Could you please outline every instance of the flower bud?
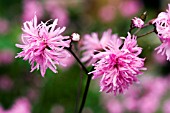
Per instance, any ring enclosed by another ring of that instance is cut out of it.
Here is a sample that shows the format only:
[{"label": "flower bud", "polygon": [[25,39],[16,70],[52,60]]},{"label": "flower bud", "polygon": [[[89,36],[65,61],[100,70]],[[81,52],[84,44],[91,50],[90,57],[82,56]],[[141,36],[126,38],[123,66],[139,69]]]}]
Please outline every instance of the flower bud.
[{"label": "flower bud", "polygon": [[80,35],[78,33],[74,33],[70,36],[72,36],[72,40],[75,41],[79,41],[80,39]]}]

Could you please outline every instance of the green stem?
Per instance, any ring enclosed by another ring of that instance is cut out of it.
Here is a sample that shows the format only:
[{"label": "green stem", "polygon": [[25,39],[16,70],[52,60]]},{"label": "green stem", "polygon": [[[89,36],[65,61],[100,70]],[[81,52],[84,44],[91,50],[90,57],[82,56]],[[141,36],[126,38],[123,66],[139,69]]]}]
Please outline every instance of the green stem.
[{"label": "green stem", "polygon": [[136,35],[141,29],[142,28],[138,28],[133,35]]},{"label": "green stem", "polygon": [[78,113],[78,109],[80,100],[80,96],[82,91],[82,84],[83,74],[81,72],[80,77],[80,79],[78,85],[77,93],[76,100],[76,104],[75,108],[74,113]]},{"label": "green stem", "polygon": [[85,89],[83,96],[83,97],[80,108],[78,113],[82,113],[82,111],[84,107],[86,100],[88,92],[88,91],[90,84],[92,76],[92,74],[88,75],[88,76]]},{"label": "green stem", "polygon": [[136,37],[139,37],[137,38],[145,36],[154,32],[154,29],[146,33]]},{"label": "green stem", "polygon": [[[70,45],[70,48],[66,48],[66,50],[68,50],[74,57],[81,66],[84,71],[88,77],[87,80],[85,90],[83,96],[83,97],[80,108],[78,113],[81,113],[84,107],[86,100],[88,92],[88,91],[90,84],[92,76],[92,74],[88,74],[89,72],[83,64],[72,50]],[[75,111],[77,111],[76,109]]]},{"label": "green stem", "polygon": [[73,56],[77,61],[80,65],[87,75],[88,75],[89,72],[88,71],[81,61],[80,60],[72,50],[71,47],[70,48],[66,48]]}]

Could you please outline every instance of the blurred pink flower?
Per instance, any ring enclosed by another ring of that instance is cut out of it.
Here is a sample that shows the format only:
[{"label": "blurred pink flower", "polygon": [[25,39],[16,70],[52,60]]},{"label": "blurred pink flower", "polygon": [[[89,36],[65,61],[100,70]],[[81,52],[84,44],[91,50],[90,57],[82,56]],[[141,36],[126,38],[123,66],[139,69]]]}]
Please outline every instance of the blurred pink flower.
[{"label": "blurred pink flower", "polygon": [[109,113],[124,113],[124,109],[125,111],[123,104],[122,103],[118,98],[118,96],[116,97],[117,96],[113,97],[115,96],[111,93],[107,94],[106,93],[102,93],[101,96],[102,107],[103,105],[104,107],[108,112]]},{"label": "blurred pink flower", "polygon": [[99,16],[103,22],[110,22],[114,19],[115,15],[115,7],[114,9],[113,5],[108,5],[110,4],[106,5],[102,7],[101,8],[99,11]]},{"label": "blurred pink flower", "polygon": [[160,100],[157,98],[153,98],[151,94],[150,96],[145,96],[138,101],[140,105],[138,107],[139,113],[155,113],[159,106],[159,104]]},{"label": "blurred pink flower", "polygon": [[144,26],[144,21],[141,19],[137,17],[134,17],[132,20],[133,27],[134,26],[138,28],[142,28],[143,24]]},{"label": "blurred pink flower", "polygon": [[11,90],[13,86],[13,82],[11,78],[6,75],[1,75],[0,78],[0,89],[6,91],[7,91]]},{"label": "blurred pink flower", "polygon": [[[164,96],[167,91],[168,86],[168,82],[167,82],[166,78],[158,77],[154,77],[147,75],[146,75],[141,78],[141,87],[135,88],[137,87],[134,87],[130,88],[125,97],[124,103],[127,109],[131,111],[132,110],[135,112],[146,113],[155,113],[158,109],[161,98]],[[134,109],[129,109],[130,105],[129,105],[130,103],[134,105],[133,106]],[[133,103],[132,103],[128,100],[132,100]],[[155,85],[151,85],[151,83],[153,84]]]},{"label": "blurred pink flower", "polygon": [[67,69],[71,67],[75,62],[75,58],[72,56],[68,57],[70,58],[65,59],[61,59],[61,63],[62,62],[67,65],[62,66],[61,64],[60,68],[65,69]]},{"label": "blurred pink flower", "polygon": [[157,32],[157,34],[160,39],[162,43],[162,44],[155,49],[155,50],[159,51],[156,53],[160,54],[159,53],[163,55],[165,54],[167,56],[167,60],[170,60],[170,4],[168,4],[169,8],[167,11],[168,12],[161,12],[158,16],[153,22],[153,24],[155,24]]},{"label": "blurred pink flower", "polygon": [[[128,96],[124,99],[123,103],[125,107],[128,111],[135,112],[136,111],[138,106],[137,107],[137,103],[138,101],[134,98],[132,98]],[[129,92],[130,92],[130,91],[129,90]],[[137,95],[137,94],[136,93],[136,95]]]},{"label": "blurred pink flower", "polygon": [[[109,102],[112,106],[112,108],[109,108],[114,110],[117,109],[114,105],[115,101],[118,105],[115,106],[121,106],[117,108],[121,108],[123,111],[127,111],[129,113],[156,113],[159,109],[160,111],[162,100],[164,100],[166,95],[167,93],[168,95],[169,81],[168,77],[156,77],[148,75],[145,75],[141,77],[140,87],[139,84],[134,85],[127,90],[129,91],[124,94],[125,95],[113,97],[113,95],[112,94],[108,94],[102,93],[102,102],[104,105],[105,106],[109,104]],[[170,105],[169,100],[168,100],[164,103],[163,110],[165,113],[169,113],[170,108],[169,105]],[[110,109],[106,107],[108,111]],[[153,85],[150,84],[152,83]]]},{"label": "blurred pink flower", "polygon": [[0,30],[0,34],[4,34],[8,32],[9,28],[9,22],[8,21],[4,19],[0,19],[0,23],[1,29]]},{"label": "blurred pink flower", "polygon": [[142,6],[142,3],[138,0],[123,0],[122,3],[121,2],[119,9],[120,7],[120,11],[122,15],[122,16],[127,17],[133,16],[134,14],[138,13]]},{"label": "blurred pink flower", "polygon": [[65,7],[58,4],[57,3],[55,0],[47,0],[45,3],[45,7],[52,19],[53,18],[58,18],[59,20],[58,25],[61,26],[65,26],[69,23],[69,19],[68,15],[69,17],[67,9]]},{"label": "blurred pink flower", "polygon": [[156,62],[163,65],[164,64],[166,64],[166,57],[167,56],[158,54],[155,52],[153,52],[153,57]]},{"label": "blurred pink flower", "polygon": [[[61,28],[60,27],[56,29],[57,21],[59,20],[55,19],[53,23],[49,25],[47,25],[48,21],[45,23],[41,22],[38,26],[37,23],[37,17],[35,16],[33,17],[35,18],[30,21],[26,21],[22,29],[24,33],[23,32],[22,37],[23,45],[19,44],[15,44],[18,48],[22,48],[22,52],[18,53],[19,54],[15,57],[17,58],[22,56],[24,60],[29,60],[29,62],[31,65],[31,72],[35,70],[40,68],[41,75],[44,76],[47,68],[50,68],[54,73],[58,72],[56,70],[56,64],[59,65],[66,65],[60,60],[62,59],[70,57],[70,55],[65,49],[64,51],[64,47],[69,47],[70,45],[70,43],[69,36],[62,36],[61,34],[65,29],[65,27]],[[35,64],[36,62],[36,66]]]},{"label": "blurred pink flower", "polygon": [[34,16],[36,12],[36,14],[38,19],[42,18],[44,12],[43,11],[43,7],[41,3],[37,0],[24,0],[23,3],[23,7],[22,20],[24,21],[31,20]]},{"label": "blurred pink flower", "polygon": [[93,64],[95,70],[89,73],[93,73],[93,79],[95,79],[101,76],[102,76],[102,78],[100,82],[100,91],[104,91],[108,93],[110,92],[114,92],[115,96],[118,93],[124,93],[122,92],[130,86],[133,82],[137,82],[137,75],[138,75],[142,74],[141,70],[146,70],[146,68],[144,68],[144,59],[138,57],[142,50],[142,48],[138,47],[137,44],[136,36],[131,36],[129,32],[128,35],[125,40],[122,48],[120,49],[121,44],[118,38],[115,37],[114,39],[110,40],[110,43],[102,49],[106,50],[103,52],[99,52],[98,54],[94,55],[94,58],[96,58],[100,60],[96,62],[98,63]]},{"label": "blurred pink flower", "polygon": [[23,97],[22,98],[18,98],[10,109],[6,110],[4,110],[0,105],[0,113],[31,113],[31,105],[28,99]]},{"label": "blurred pink flower", "polygon": [[[81,41],[82,41],[82,48],[81,46],[80,50],[84,51],[82,55],[81,61],[84,62],[88,63],[87,64],[87,66],[89,66],[97,61],[98,58],[93,58],[93,55],[97,53],[94,52],[97,52],[101,50],[103,50],[103,49],[107,44],[110,40],[115,39],[118,37],[116,34],[112,34],[112,30],[110,29],[108,29],[108,30],[104,32],[100,40],[99,41],[98,34],[96,33],[92,33],[91,35],[87,34],[85,35]],[[122,41],[118,40],[120,44],[122,43],[120,42]]]},{"label": "blurred pink flower", "polygon": [[35,88],[30,88],[26,91],[28,91],[27,94],[27,98],[28,96],[29,100],[34,101],[38,99],[39,95],[39,93],[37,89]]},{"label": "blurred pink flower", "polygon": [[13,51],[9,49],[3,49],[5,50],[1,50],[0,53],[0,65],[5,64],[9,64],[13,62],[14,60],[14,56],[15,56]]},{"label": "blurred pink flower", "polygon": [[170,113],[170,99],[168,99],[164,102],[163,107],[163,112],[166,113]]},{"label": "blurred pink flower", "polygon": [[111,99],[105,104],[107,104],[106,107],[108,111],[108,113],[123,113],[123,109],[124,110],[122,105],[120,104],[122,103],[116,100]]},{"label": "blurred pink flower", "polygon": [[64,106],[60,105],[54,105],[51,109],[51,113],[64,113],[65,110]]}]

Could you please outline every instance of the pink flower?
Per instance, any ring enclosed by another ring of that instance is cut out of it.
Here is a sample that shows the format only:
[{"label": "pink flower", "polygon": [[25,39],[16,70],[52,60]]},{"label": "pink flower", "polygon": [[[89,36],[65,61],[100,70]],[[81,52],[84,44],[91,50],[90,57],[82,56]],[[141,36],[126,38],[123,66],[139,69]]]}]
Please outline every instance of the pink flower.
[{"label": "pink flower", "polygon": [[170,39],[170,4],[168,4],[169,8],[167,11],[168,12],[161,12],[158,16],[153,22],[153,24],[155,24],[157,32],[159,33],[157,34],[158,36],[161,40],[162,41],[167,40],[165,39]]},{"label": "pink flower", "polygon": [[66,59],[62,59],[61,61],[65,64],[67,65],[64,66],[59,66],[62,70],[66,70],[70,68],[75,62],[75,58],[72,56],[70,56],[70,57]]},{"label": "pink flower", "polygon": [[166,55],[167,58],[165,59],[170,60],[170,41],[167,40],[166,42],[164,39],[164,41],[161,45],[154,49],[157,50],[157,53],[162,55]]},{"label": "pink flower", "polygon": [[169,99],[165,101],[163,107],[163,109],[164,113],[170,113],[170,99]]},{"label": "pink flower", "polygon": [[106,107],[108,111],[108,113],[123,113],[123,107],[119,101],[112,99],[111,99],[106,103]]},{"label": "pink flower", "polygon": [[99,11],[99,16],[103,22],[111,22],[115,17],[115,12],[116,14],[115,9],[113,6],[114,5],[106,5],[102,7]]},{"label": "pink flower", "polygon": [[[92,33],[91,35],[87,34],[83,37],[82,43],[82,47],[80,48],[83,52],[84,51],[82,55],[83,57],[81,59],[82,62],[86,62],[87,64],[87,66],[89,66],[97,61],[98,58],[93,58],[93,56],[95,53],[96,52],[100,50],[104,50],[103,49],[105,46],[110,40],[119,37],[115,34],[112,34],[112,30],[110,29],[108,29],[108,30],[104,32],[100,40],[99,41],[98,34],[96,33]],[[118,42],[121,43],[121,41]]]},{"label": "pink flower", "polygon": [[31,113],[31,105],[28,99],[23,97],[24,98],[20,98],[16,100],[14,104],[10,110],[10,112],[8,113]]},{"label": "pink flower", "polygon": [[[158,109],[159,105],[160,107],[160,102],[167,92],[168,90],[168,85],[167,78],[159,77],[155,77],[148,75],[144,75],[143,77],[142,75],[140,87],[139,86],[135,87],[131,87],[125,96],[124,102],[128,110],[131,110],[131,109],[129,109],[130,105],[131,104],[132,104],[134,109],[132,109],[135,112],[146,113],[155,113]],[[131,103],[130,100],[133,100]],[[155,85],[151,85],[151,83],[153,84]],[[144,103],[146,104],[143,104]]]},{"label": "pink flower", "polygon": [[0,53],[0,65],[9,64],[13,62],[14,60],[14,56],[15,56],[13,51],[9,49],[3,49],[5,50],[1,50]]},{"label": "pink flower", "polygon": [[24,0],[23,3],[23,7],[22,20],[24,21],[31,20],[36,12],[37,15],[37,18],[40,19],[43,15],[44,11],[43,10],[42,4],[37,0]]},{"label": "pink flower", "polygon": [[9,30],[9,22],[7,20],[3,19],[0,18],[0,23],[1,29],[0,30],[0,34],[4,34],[8,32]]},{"label": "pink flower", "polygon": [[22,98],[18,98],[15,102],[14,104],[10,109],[6,110],[4,110],[0,105],[0,113],[31,113],[31,105],[28,99],[23,97]]},{"label": "pink flower", "polygon": [[168,4],[169,8],[167,11],[168,12],[161,12],[158,16],[153,22],[153,24],[155,24],[157,32],[158,37],[159,37],[162,43],[160,46],[155,49],[155,50],[159,50],[158,51],[157,53],[161,53],[163,55],[165,54],[167,56],[167,60],[170,60],[170,4]]},{"label": "pink flower", "polygon": [[23,45],[19,44],[15,44],[18,48],[22,48],[22,52],[18,53],[19,54],[15,57],[17,58],[22,56],[24,60],[29,60],[29,62],[31,65],[31,72],[35,70],[36,69],[38,70],[40,67],[41,75],[44,76],[47,68],[50,68],[54,73],[58,72],[56,70],[56,64],[59,65],[64,65],[61,60],[62,59],[69,57],[70,55],[65,49],[64,51],[64,47],[69,47],[70,45],[70,43],[69,36],[62,36],[61,34],[65,29],[65,27],[61,28],[60,27],[56,29],[55,30],[57,23],[58,19],[55,19],[53,23],[49,25],[47,25],[48,21],[45,23],[41,22],[41,23],[37,25],[37,17],[35,16],[33,17],[35,18],[30,21],[26,21],[22,29],[23,31],[22,37]]},{"label": "pink flower", "polygon": [[51,113],[64,113],[65,111],[65,110],[64,106],[60,105],[54,105],[51,109]]},{"label": "pink flower", "polygon": [[137,17],[134,17],[132,20],[133,27],[134,26],[138,28],[142,28],[143,24],[144,26],[144,21],[141,19]]},{"label": "pink flower", "polygon": [[120,7],[120,11],[122,15],[122,16],[127,17],[129,17],[137,13],[137,11],[138,13],[142,6],[142,3],[138,0],[124,0],[123,2],[122,0],[122,4],[121,2],[119,9]]},{"label": "pink flower", "polygon": [[157,54],[155,50],[152,54],[155,62],[159,64],[163,65],[167,63],[166,60],[166,56],[164,55]]},{"label": "pink flower", "polygon": [[94,55],[94,58],[100,59],[94,65],[93,63],[94,69],[95,70],[89,73],[93,73],[93,79],[95,79],[101,76],[102,76],[102,78],[100,82],[100,91],[104,91],[108,93],[110,92],[114,92],[115,95],[118,91],[118,93],[122,93],[124,89],[127,89],[132,83],[137,81],[137,75],[138,75],[142,74],[141,70],[146,70],[146,68],[144,68],[144,60],[146,59],[140,58],[138,56],[142,50],[143,49],[137,46],[136,36],[131,36],[129,32],[128,35],[124,42],[123,47],[120,49],[121,44],[119,39],[115,37],[114,39],[110,40],[110,43],[102,49],[106,50],[103,52],[99,52],[99,53]]},{"label": "pink flower", "polygon": [[[139,104],[141,105],[137,106],[140,107],[138,109],[140,113],[155,113],[158,107],[160,102],[158,98],[154,98],[153,95],[148,95],[144,97],[143,97],[139,100]],[[144,104],[141,104],[142,102]]]}]

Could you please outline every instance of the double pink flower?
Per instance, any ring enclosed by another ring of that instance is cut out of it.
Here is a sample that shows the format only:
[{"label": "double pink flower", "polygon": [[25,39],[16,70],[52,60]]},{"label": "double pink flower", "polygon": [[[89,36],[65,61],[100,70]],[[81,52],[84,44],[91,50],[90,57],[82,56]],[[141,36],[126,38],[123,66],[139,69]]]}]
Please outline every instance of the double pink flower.
[{"label": "double pink flower", "polygon": [[97,62],[93,64],[94,68],[94,71],[90,72],[90,74],[94,74],[93,79],[95,79],[99,77],[102,77],[100,83],[100,91],[104,91],[108,93],[110,92],[114,92],[114,94],[119,93],[123,93],[124,89],[127,89],[132,83],[137,81],[137,76],[141,74],[142,74],[141,70],[146,70],[146,68],[144,68],[144,60],[146,59],[140,58],[137,56],[142,52],[142,48],[140,47],[138,47],[136,38],[138,37],[134,36],[131,36],[131,35],[129,32],[128,35],[125,39],[123,36],[124,42],[123,46],[120,38],[116,37],[113,38],[107,41],[108,42],[104,44],[106,45],[101,48],[104,49],[96,54],[93,54],[93,58],[98,60],[97,61]]},{"label": "double pink flower", "polygon": [[47,68],[49,68],[55,73],[57,72],[56,67],[57,69],[56,64],[59,65],[65,65],[62,61],[61,59],[64,59],[70,56],[70,54],[63,48],[71,46],[70,45],[70,43],[69,36],[62,36],[61,34],[65,29],[65,27],[60,28],[56,28],[58,20],[56,19],[54,20],[52,24],[48,25],[48,21],[44,23],[44,22],[39,23],[41,24],[37,24],[37,17],[35,16],[33,17],[35,18],[30,21],[26,21],[23,25],[22,31],[23,29],[22,40],[23,44],[17,44],[15,45],[19,48],[22,48],[22,52],[18,53],[19,54],[15,57],[23,57],[24,60],[29,60],[29,62],[31,65],[31,72],[35,70],[36,69],[40,69],[41,75],[44,76]]},{"label": "double pink flower", "polygon": [[165,54],[167,56],[167,60],[170,60],[170,4],[168,4],[169,8],[166,12],[161,12],[158,16],[153,22],[153,24],[155,24],[156,29],[158,37],[159,37],[162,43],[161,45],[156,48],[156,49],[158,52],[159,53],[163,55]]}]

